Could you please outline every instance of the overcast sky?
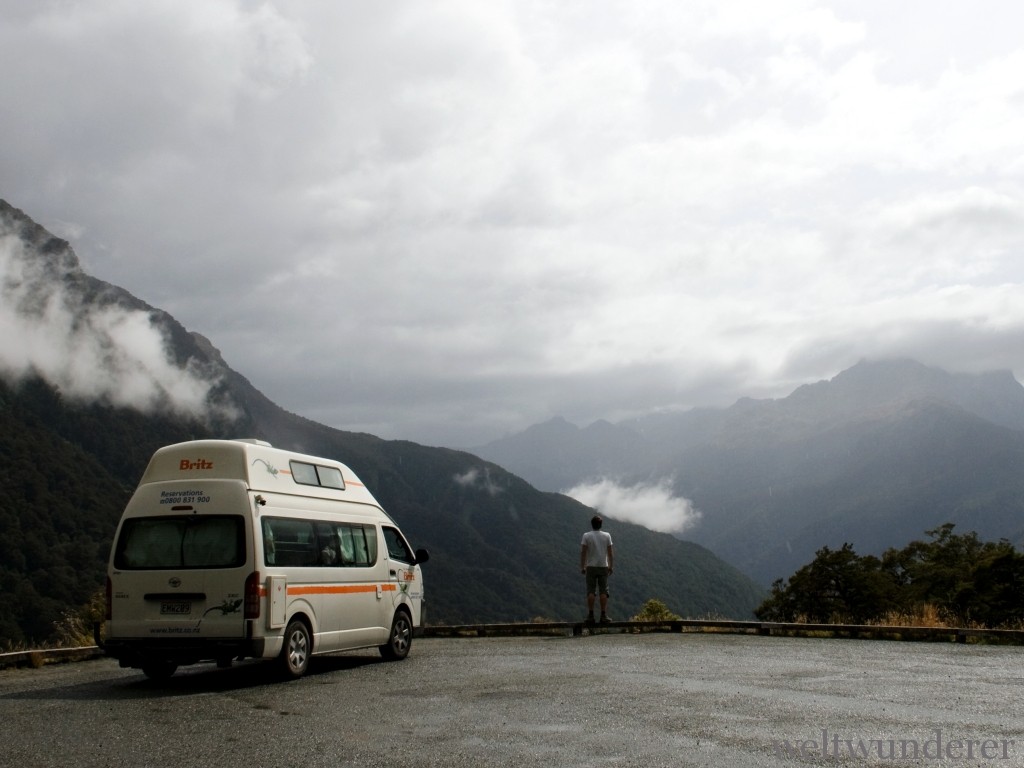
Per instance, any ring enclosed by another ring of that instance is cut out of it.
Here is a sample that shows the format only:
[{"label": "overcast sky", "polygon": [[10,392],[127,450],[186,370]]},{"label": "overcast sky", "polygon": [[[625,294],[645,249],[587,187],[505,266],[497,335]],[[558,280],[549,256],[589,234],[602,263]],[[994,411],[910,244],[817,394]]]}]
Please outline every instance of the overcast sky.
[{"label": "overcast sky", "polygon": [[784,396],[799,384],[829,378],[863,358],[907,356],[952,370],[1010,369],[1024,376],[1024,5],[1018,2],[794,1],[387,2],[187,0],[0,0],[0,196],[72,243],[86,272],[125,288],[211,339],[229,363],[278,404],[324,424],[437,445],[474,446],[559,414],[580,425],[659,409],[727,405],[740,396]]}]

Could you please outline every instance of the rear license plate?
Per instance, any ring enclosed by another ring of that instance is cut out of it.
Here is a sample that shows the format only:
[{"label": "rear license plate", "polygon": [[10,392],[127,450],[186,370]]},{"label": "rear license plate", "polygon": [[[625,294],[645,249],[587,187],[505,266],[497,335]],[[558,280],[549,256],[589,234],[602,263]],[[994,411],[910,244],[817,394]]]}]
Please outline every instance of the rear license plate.
[{"label": "rear license plate", "polygon": [[173,602],[161,602],[161,607],[160,611],[161,615],[187,615],[191,613],[191,602],[185,601],[175,601]]}]

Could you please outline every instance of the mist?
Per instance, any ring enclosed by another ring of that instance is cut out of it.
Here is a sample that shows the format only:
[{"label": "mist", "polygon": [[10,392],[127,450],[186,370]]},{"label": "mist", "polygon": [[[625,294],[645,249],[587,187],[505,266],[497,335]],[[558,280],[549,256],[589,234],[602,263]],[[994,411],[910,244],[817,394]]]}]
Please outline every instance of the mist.
[{"label": "mist", "polygon": [[37,374],[67,398],[87,402],[103,402],[144,412],[166,409],[188,416],[201,417],[208,415],[208,396],[214,383],[191,365],[182,368],[172,360],[164,334],[155,326],[150,312],[88,302],[76,288],[75,278],[81,275],[76,258],[70,250],[63,254],[39,253],[12,231],[6,222],[0,221],[0,336],[0,375],[14,383]]},{"label": "mist", "polygon": [[487,468],[480,468],[472,467],[463,473],[457,474],[453,477],[454,482],[462,488],[480,488],[485,491],[491,496],[495,496],[502,492],[502,488],[493,481]]},{"label": "mist", "polygon": [[670,480],[666,478],[654,483],[638,484],[627,487],[607,477],[591,482],[582,483],[562,492],[588,506],[595,508],[605,517],[637,524],[654,531],[678,534],[690,528],[697,523],[701,515],[690,500],[674,495]]}]

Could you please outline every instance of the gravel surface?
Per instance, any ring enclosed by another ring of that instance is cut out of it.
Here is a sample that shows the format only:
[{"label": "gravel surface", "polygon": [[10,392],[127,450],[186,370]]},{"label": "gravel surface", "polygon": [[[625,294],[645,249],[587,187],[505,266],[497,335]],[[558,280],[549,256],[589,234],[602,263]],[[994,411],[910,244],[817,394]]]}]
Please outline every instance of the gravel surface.
[{"label": "gravel surface", "polygon": [[602,634],[580,637],[418,639],[408,660],[389,664],[370,652],[315,658],[310,674],[297,682],[278,682],[265,664],[245,663],[225,671],[206,665],[183,669],[167,682],[157,684],[108,660],[0,672],[0,766],[193,766],[244,767],[317,766],[737,766],[869,765],[1024,766],[1024,649],[1016,647],[684,633],[680,634]]}]

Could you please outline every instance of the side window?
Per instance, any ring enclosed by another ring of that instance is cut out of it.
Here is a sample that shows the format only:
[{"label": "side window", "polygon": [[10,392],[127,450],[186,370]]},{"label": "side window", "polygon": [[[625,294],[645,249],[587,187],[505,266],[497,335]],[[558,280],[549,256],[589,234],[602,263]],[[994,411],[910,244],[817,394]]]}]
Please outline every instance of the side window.
[{"label": "side window", "polygon": [[372,525],[363,526],[365,535],[367,542],[367,548],[369,559],[371,565],[377,563],[378,547],[377,528]]},{"label": "side window", "polygon": [[351,526],[344,525],[339,527],[338,531],[340,542],[340,547],[342,562],[347,565],[353,563],[355,558],[355,545],[354,541],[353,530]]},{"label": "side window", "polygon": [[266,565],[276,565],[276,544],[271,520],[263,517],[262,526],[264,549],[264,560]]},{"label": "side window", "polygon": [[339,566],[344,564],[343,562],[339,539],[334,525],[327,523],[316,523],[317,544],[321,565],[330,566]]},{"label": "side window", "polygon": [[397,529],[389,527],[382,528],[388,552],[389,558],[402,562],[410,564],[414,563],[415,559],[408,544],[402,535]]},{"label": "side window", "polygon": [[294,461],[289,462],[293,480],[298,484],[323,487],[344,490],[346,486],[341,472],[339,468]]},{"label": "side window", "polygon": [[359,566],[370,566],[376,563],[377,547],[377,543],[374,529],[371,527],[356,525],[352,526],[355,549],[355,554],[354,565]]},{"label": "side window", "polygon": [[376,564],[378,552],[376,528],[371,525],[349,524],[280,518],[264,517],[262,521],[265,564],[281,566],[329,566],[368,567]]},{"label": "side window", "polygon": [[266,565],[291,566],[313,566],[319,563],[320,557],[316,547],[316,539],[313,525],[310,521],[280,518],[263,518],[265,561]]},{"label": "side window", "polygon": [[316,486],[319,485],[317,474],[314,465],[295,461],[290,461],[290,468],[294,481],[299,484]]},{"label": "side window", "polygon": [[317,465],[316,470],[320,486],[344,490],[345,486],[342,474],[340,470],[336,468]]},{"label": "side window", "polygon": [[343,565],[349,566],[366,567],[374,565],[377,561],[377,546],[376,531],[372,526],[354,525],[345,524],[337,526],[337,531],[340,542],[339,546]]}]

